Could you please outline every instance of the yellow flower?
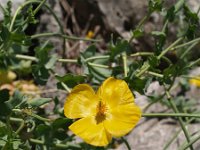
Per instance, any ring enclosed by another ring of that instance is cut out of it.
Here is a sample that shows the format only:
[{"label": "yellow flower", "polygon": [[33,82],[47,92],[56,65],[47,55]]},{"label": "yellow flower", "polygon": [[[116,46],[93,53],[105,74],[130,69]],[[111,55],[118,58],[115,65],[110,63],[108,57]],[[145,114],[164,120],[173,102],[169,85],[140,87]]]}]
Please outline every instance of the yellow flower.
[{"label": "yellow flower", "polygon": [[196,77],[198,78],[191,79],[190,78],[189,83],[198,87],[200,87],[200,77]]},{"label": "yellow flower", "polygon": [[69,128],[72,132],[82,138],[86,142],[92,145],[97,146],[106,146],[112,140],[112,136],[119,137],[123,136],[132,130],[139,120],[141,116],[141,111],[139,107],[134,104],[134,97],[127,84],[125,81],[111,77],[105,80],[96,93],[94,91],[90,86],[86,84],[82,84],[75,86],[69,95],[65,103],[64,108],[64,112],[65,116],[69,118],[74,119],[81,118],[72,124]]},{"label": "yellow flower", "polygon": [[7,83],[9,83],[13,81],[16,77],[16,74],[13,72],[12,71],[0,70],[0,85]]},{"label": "yellow flower", "polygon": [[87,36],[86,34],[86,38],[89,38],[90,39],[94,37],[94,32],[92,31],[88,31]]}]

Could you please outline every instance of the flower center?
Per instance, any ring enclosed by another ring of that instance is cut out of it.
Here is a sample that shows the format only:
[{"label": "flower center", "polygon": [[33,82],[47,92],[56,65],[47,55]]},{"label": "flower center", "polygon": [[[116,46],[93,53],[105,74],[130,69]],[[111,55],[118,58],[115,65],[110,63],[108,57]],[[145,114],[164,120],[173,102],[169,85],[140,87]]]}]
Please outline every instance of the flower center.
[{"label": "flower center", "polygon": [[106,114],[107,108],[105,103],[104,105],[102,101],[99,101],[98,105],[97,103],[96,112],[96,118],[95,116],[97,123],[97,124],[102,122],[102,121],[106,119]]}]

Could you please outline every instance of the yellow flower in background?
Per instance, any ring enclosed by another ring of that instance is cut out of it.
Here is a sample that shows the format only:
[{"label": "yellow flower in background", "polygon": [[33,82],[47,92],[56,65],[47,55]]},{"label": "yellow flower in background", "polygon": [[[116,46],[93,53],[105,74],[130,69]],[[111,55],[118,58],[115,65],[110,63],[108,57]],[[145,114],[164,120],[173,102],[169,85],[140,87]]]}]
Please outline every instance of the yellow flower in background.
[{"label": "yellow flower in background", "polygon": [[13,71],[1,70],[0,71],[0,85],[7,83],[11,83],[15,78],[16,80],[16,75]]},{"label": "yellow flower in background", "polygon": [[197,77],[189,80],[189,83],[198,87],[200,87],[200,77]]},{"label": "yellow flower in background", "polygon": [[95,34],[94,33],[93,31],[88,31],[87,36],[86,34],[86,38],[90,38],[89,39],[93,38]]},{"label": "yellow flower in background", "polygon": [[125,81],[111,77],[105,80],[96,93],[89,85],[85,84],[80,84],[74,87],[67,99],[64,106],[64,112],[65,116],[72,119],[76,119],[81,118],[72,124],[69,128],[72,132],[82,138],[86,142],[92,145],[97,146],[106,146],[112,140],[112,136],[119,137],[123,136],[132,130],[135,126],[139,120],[141,116],[141,111],[139,107],[134,103],[134,97],[127,84]]}]

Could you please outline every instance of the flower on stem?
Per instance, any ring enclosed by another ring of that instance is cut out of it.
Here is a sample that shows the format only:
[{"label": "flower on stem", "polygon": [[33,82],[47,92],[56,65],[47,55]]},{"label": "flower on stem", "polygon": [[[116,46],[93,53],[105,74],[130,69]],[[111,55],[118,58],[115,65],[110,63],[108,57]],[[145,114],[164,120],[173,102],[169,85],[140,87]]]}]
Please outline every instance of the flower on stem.
[{"label": "flower on stem", "polygon": [[109,144],[113,137],[119,137],[123,136],[132,130],[135,126],[139,120],[141,116],[141,111],[139,107],[134,103],[134,97],[127,84],[125,81],[111,77],[106,79],[95,94],[94,90],[87,84],[80,84],[74,87],[67,99],[64,106],[64,112],[65,116],[72,119],[76,119],[81,118],[72,124],[69,128],[72,132],[82,138],[86,142],[92,145],[97,146],[105,146]]},{"label": "flower on stem", "polygon": [[198,76],[199,79],[195,79],[194,77],[194,79],[190,79],[189,82],[191,85],[196,85],[194,86],[200,87],[200,79]]}]

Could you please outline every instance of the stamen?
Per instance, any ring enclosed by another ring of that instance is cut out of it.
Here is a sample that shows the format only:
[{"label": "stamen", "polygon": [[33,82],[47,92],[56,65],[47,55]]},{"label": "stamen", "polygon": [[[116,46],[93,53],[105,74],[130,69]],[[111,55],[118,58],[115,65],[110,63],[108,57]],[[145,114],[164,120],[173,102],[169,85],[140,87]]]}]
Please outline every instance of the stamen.
[{"label": "stamen", "polygon": [[96,110],[97,114],[96,112],[96,118],[97,124],[102,122],[102,121],[106,119],[106,114],[107,108],[105,103],[104,105],[102,101],[99,101],[98,105],[97,106]]}]

